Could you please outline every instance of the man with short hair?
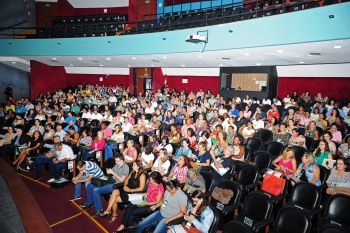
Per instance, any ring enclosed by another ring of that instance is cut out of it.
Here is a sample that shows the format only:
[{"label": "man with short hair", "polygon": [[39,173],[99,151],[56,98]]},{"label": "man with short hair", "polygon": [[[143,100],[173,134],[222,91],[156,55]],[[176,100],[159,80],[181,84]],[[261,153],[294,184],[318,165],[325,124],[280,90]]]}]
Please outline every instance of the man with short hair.
[{"label": "man with short hair", "polygon": [[61,141],[63,141],[63,139],[66,134],[66,132],[62,129],[62,125],[58,124],[56,127],[56,129],[55,136],[59,136]]},{"label": "man with short hair", "polygon": [[112,168],[110,168],[106,169],[107,174],[113,175],[113,179],[115,180],[115,183],[113,184],[108,184],[101,187],[97,187],[92,184],[93,183],[88,184],[87,188],[86,189],[86,202],[80,205],[83,209],[84,210],[86,210],[93,206],[95,207],[95,212],[89,216],[94,217],[98,216],[102,213],[103,209],[103,208],[101,200],[101,195],[104,194],[111,193],[113,190],[113,185],[119,183],[123,183],[128,176],[129,174],[129,167],[128,165],[124,163],[124,156],[119,154],[115,157],[115,159],[116,165]]},{"label": "man with short hair", "polygon": [[91,183],[91,179],[94,177],[99,178],[103,176],[104,175],[102,171],[99,166],[95,163],[90,161],[84,161],[80,160],[77,164],[77,169],[79,170],[79,174],[77,176],[72,178],[72,181],[75,185],[74,196],[70,200],[70,201],[74,201],[80,199],[81,199],[81,189],[82,183],[85,183],[85,189]]},{"label": "man with short hair", "polygon": [[59,179],[62,171],[66,166],[66,162],[70,160],[74,159],[74,154],[70,146],[63,144],[60,142],[54,144],[54,146],[57,152],[57,155],[53,158],[53,162],[51,163],[50,164],[50,169],[49,167],[50,173],[50,177],[51,177],[47,182],[51,183],[52,182]]},{"label": "man with short hair", "polygon": [[28,134],[23,134],[22,128],[18,126],[18,127],[15,128],[16,136],[12,139],[11,144],[4,145],[1,150],[0,155],[2,158],[8,162],[11,162],[8,155],[14,155],[16,147],[25,146],[29,141],[30,139],[31,138],[26,135]]},{"label": "man with short hair", "polygon": [[191,128],[195,131],[194,132],[196,131],[195,127],[192,123],[192,119],[191,118],[187,118],[189,119],[186,119],[186,124],[181,127],[181,134],[184,138],[187,134],[187,130],[190,128]]}]

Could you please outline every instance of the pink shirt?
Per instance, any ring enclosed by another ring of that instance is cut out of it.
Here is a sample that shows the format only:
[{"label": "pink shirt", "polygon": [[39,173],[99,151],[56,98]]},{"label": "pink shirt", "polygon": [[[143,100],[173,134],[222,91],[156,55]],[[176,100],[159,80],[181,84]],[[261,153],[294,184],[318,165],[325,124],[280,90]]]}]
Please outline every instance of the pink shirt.
[{"label": "pink shirt", "polygon": [[105,144],[105,140],[101,140],[99,141],[93,141],[91,145],[91,146],[93,149],[97,148],[97,150],[102,150],[104,148]]},{"label": "pink shirt", "polygon": [[[292,160],[289,160],[289,161],[285,163],[283,159],[282,157],[278,163],[279,166],[282,166],[287,168],[293,170]],[[288,171],[285,171],[286,176],[287,175],[288,175],[292,174]]]},{"label": "pink shirt", "polygon": [[151,185],[151,181],[148,185],[148,189],[147,187],[148,192],[146,198],[147,201],[151,202],[155,202],[159,193],[161,193],[163,197],[164,191],[164,187],[161,182],[160,184],[159,184],[155,187],[153,187],[152,183]]},{"label": "pink shirt", "polygon": [[184,180],[187,176],[188,168],[187,166],[184,166],[181,168],[180,169],[178,164],[175,166],[174,167],[171,172],[172,174],[176,174],[176,178],[180,181]]},{"label": "pink shirt", "polygon": [[333,136],[331,140],[338,143],[341,143],[342,139],[342,135],[341,135],[340,131],[335,131],[337,132],[332,133],[332,137]]},{"label": "pink shirt", "polygon": [[104,132],[104,137],[105,139],[112,136],[113,132],[112,129],[111,129],[107,127],[105,130],[102,130],[103,134]]}]

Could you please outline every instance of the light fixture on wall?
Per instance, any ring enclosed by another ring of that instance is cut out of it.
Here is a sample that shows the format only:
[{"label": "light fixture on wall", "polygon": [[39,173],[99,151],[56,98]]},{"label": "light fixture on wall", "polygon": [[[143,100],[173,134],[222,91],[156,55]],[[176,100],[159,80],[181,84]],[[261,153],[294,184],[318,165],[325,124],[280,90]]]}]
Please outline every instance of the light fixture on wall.
[{"label": "light fixture on wall", "polygon": [[146,67],[145,70],[144,77],[149,77],[148,73],[148,69]]}]

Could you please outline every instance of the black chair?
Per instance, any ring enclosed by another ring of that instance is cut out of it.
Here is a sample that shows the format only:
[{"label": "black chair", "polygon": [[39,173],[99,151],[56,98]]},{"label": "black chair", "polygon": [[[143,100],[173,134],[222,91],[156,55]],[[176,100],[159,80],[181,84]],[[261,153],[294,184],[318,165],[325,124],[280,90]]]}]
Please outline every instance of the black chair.
[{"label": "black chair", "polygon": [[207,197],[212,194],[211,193],[214,187],[213,188],[214,184],[214,177],[212,173],[210,172],[205,171],[201,171],[200,174],[204,179],[205,180],[206,190],[205,196]]},{"label": "black chair", "polygon": [[294,185],[293,190],[289,198],[289,201],[285,204],[288,206],[294,206],[298,208],[302,209],[310,214],[311,218],[312,217],[317,213],[319,212],[320,208],[321,195],[321,191],[318,187],[313,184],[306,182],[304,182],[300,181]]},{"label": "black chair", "polygon": [[251,151],[251,149],[247,147],[244,147],[244,159],[248,161],[251,161],[252,156],[253,158]]},{"label": "black chair", "polygon": [[249,164],[245,164],[240,166],[240,169],[235,180],[235,181],[241,185],[244,192],[242,193],[246,195],[247,193],[260,186],[260,183],[258,182],[259,176],[259,169],[257,166]]},{"label": "black chair", "polygon": [[220,184],[219,188],[224,189],[229,189],[233,191],[233,196],[229,202],[228,204],[223,204],[217,200],[209,196],[209,199],[210,205],[217,209],[219,218],[218,229],[222,230],[226,222],[234,218],[238,209],[240,206],[239,202],[241,198],[242,192],[242,186],[239,184],[233,181],[229,180],[225,180]]},{"label": "black chair", "polygon": [[258,134],[258,138],[259,138],[264,142],[271,141],[273,137],[273,132],[269,130],[265,129],[261,130]]},{"label": "black chair", "polygon": [[250,227],[243,223],[236,221],[231,221],[227,223],[226,223],[225,227],[224,225],[223,233],[232,233],[234,228],[234,233],[253,233],[252,229]]},{"label": "black chair", "polygon": [[270,153],[274,156],[276,157],[282,154],[284,149],[284,145],[280,142],[275,141],[271,141],[267,143],[266,147],[266,151]]},{"label": "black chair", "polygon": [[305,136],[305,143],[306,147],[309,152],[313,152],[315,150],[314,145],[315,147],[315,142],[313,138],[308,136]]},{"label": "black chair", "polygon": [[264,113],[268,113],[266,112],[271,109],[271,105],[267,104],[266,104],[261,107],[261,108]]},{"label": "black chair", "polygon": [[305,7],[305,9],[309,9],[319,7],[319,3],[317,2],[312,2],[308,3]]},{"label": "black chair", "polygon": [[326,6],[336,4],[338,3],[338,0],[327,0],[323,1],[323,2],[322,6]]},{"label": "black chair", "polygon": [[241,222],[245,224],[251,228],[254,232],[258,232],[266,227],[273,222],[273,218],[271,218],[272,214],[273,204],[270,198],[264,194],[259,192],[252,192],[247,195],[244,203],[243,208],[240,213],[236,216],[235,221]]},{"label": "black chair", "polygon": [[307,213],[300,209],[295,207],[290,206],[286,206],[281,209],[278,214],[273,230],[268,231],[271,233],[306,233],[310,232],[311,228],[311,221],[310,217]]},{"label": "black chair", "polygon": [[248,147],[253,155],[256,150],[262,150],[264,145],[264,141],[261,138],[257,137],[252,137],[254,138],[249,138],[247,141],[246,147]]},{"label": "black chair", "polygon": [[349,220],[350,212],[350,197],[349,195],[341,194],[336,194],[330,197],[330,198],[323,217],[321,217],[318,223],[318,226],[320,229],[327,225],[331,224],[332,225],[336,225],[341,229],[343,229],[347,231],[345,232],[350,232],[350,218]]},{"label": "black chair", "polygon": [[254,156],[254,157],[253,161],[252,161],[254,165],[258,167],[260,174],[264,174],[267,168],[271,167],[271,164],[273,160],[274,159],[272,154],[268,152],[264,151],[257,151]]},{"label": "black chair", "polygon": [[304,147],[300,146],[294,146],[292,147],[294,151],[295,158],[298,164],[300,164],[302,162],[302,158],[303,156],[307,151],[308,150]]},{"label": "black chair", "polygon": [[349,233],[349,230],[347,229],[345,229],[341,227],[334,224],[330,224],[323,226],[319,229],[318,233]]},{"label": "black chair", "polygon": [[321,185],[318,187],[322,190],[324,190],[328,187],[327,186],[326,182],[330,174],[330,170],[325,167],[321,165],[318,165],[320,170],[320,177]]}]

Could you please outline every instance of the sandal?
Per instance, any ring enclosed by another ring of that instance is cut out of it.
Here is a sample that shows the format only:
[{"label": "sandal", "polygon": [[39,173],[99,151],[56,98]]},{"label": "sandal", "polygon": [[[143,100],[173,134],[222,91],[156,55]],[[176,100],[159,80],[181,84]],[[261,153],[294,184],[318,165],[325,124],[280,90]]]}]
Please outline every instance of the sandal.
[{"label": "sandal", "polygon": [[108,220],[108,222],[112,223],[113,222],[117,219],[118,215],[111,215]]},{"label": "sandal", "polygon": [[106,210],[100,213],[99,216],[102,217],[106,217],[106,216],[110,217],[111,213],[111,211],[107,209]]}]

